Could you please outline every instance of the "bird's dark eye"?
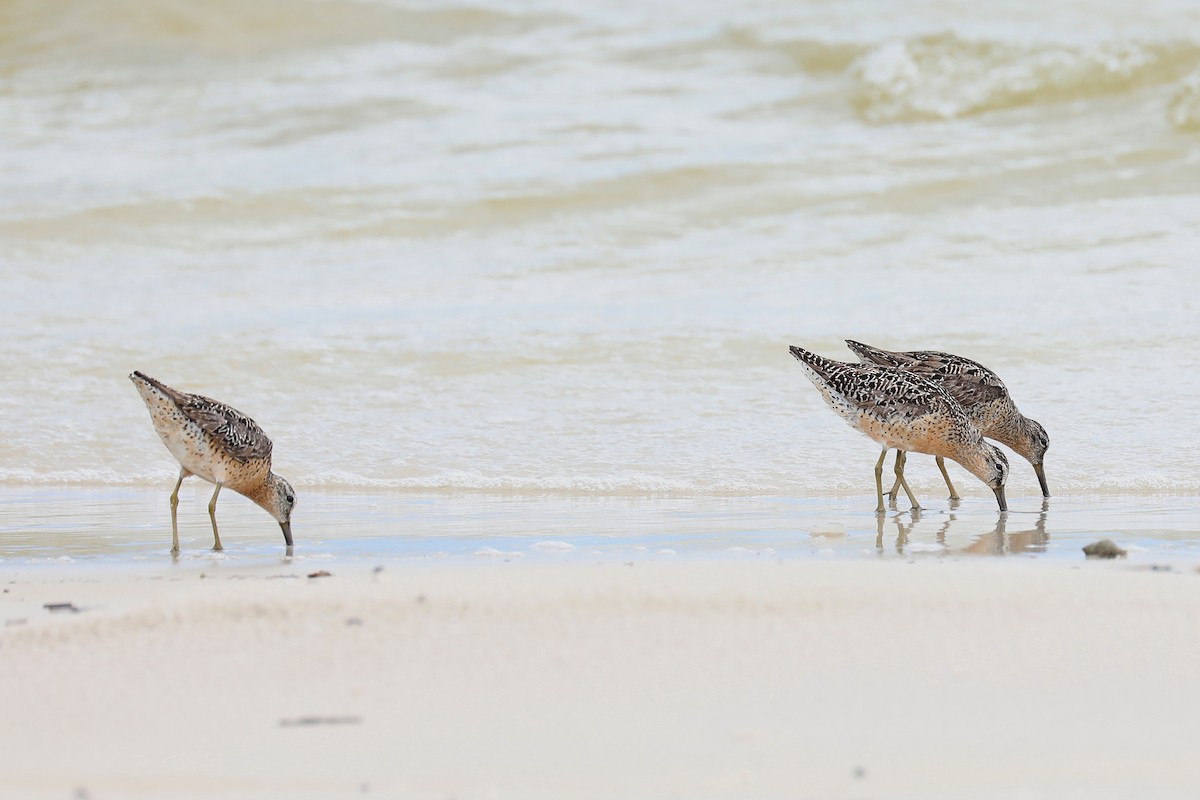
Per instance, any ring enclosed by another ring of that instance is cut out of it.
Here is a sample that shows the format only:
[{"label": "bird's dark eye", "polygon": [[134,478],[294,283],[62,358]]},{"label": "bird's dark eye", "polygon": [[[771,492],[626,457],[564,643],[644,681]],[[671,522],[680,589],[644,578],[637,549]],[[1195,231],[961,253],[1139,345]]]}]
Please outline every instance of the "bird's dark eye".
[{"label": "bird's dark eye", "polygon": [[293,495],[290,494],[286,496],[287,503],[291,503],[295,500],[294,499]]}]

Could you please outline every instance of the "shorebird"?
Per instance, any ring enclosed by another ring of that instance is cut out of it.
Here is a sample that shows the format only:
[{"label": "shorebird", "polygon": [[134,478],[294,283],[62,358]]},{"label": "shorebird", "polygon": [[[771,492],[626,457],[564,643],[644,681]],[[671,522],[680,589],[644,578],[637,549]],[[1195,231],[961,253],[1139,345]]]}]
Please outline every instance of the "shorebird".
[{"label": "shorebird", "polygon": [[[1006,387],[994,372],[974,361],[954,354],[932,351],[892,352],[847,339],[846,343],[862,362],[897,368],[937,381],[962,405],[968,416],[985,436],[1006,445],[1031,463],[1037,476],[1044,497],[1050,497],[1043,466],[1045,454],[1049,446],[1049,436],[1039,423],[1022,415],[1012,400]],[[950,499],[957,500],[958,496],[946,471],[943,458],[939,456],[936,461],[950,491]],[[903,453],[898,453],[897,475],[903,474],[906,459]],[[894,501],[901,481],[897,481],[889,494]]]},{"label": "shorebird", "polygon": [[295,504],[295,492],[287,481],[271,471],[272,442],[254,421],[227,405],[200,395],[179,392],[136,370],[129,376],[148,408],[155,429],[167,448],[182,467],[170,499],[172,527],[172,554],[180,552],[177,522],[178,491],[183,480],[193,474],[216,485],[208,507],[214,538],[214,551],[223,551],[215,515],[216,502],[221,489],[226,486],[250,499],[269,513],[280,524],[289,553],[293,545],[290,517]]},{"label": "shorebird", "polygon": [[[997,447],[985,441],[978,427],[970,420],[960,404],[937,382],[901,369],[870,364],[832,361],[792,345],[790,352],[802,365],[807,376],[820,391],[827,404],[851,426],[883,446],[875,471],[878,504],[877,513],[884,512],[882,485],[883,462],[889,449],[918,452],[950,458],[961,464],[993,490],[1001,511],[1007,511],[1004,487],[1008,472],[1007,459]],[[896,476],[915,509],[920,509],[898,466]]]}]

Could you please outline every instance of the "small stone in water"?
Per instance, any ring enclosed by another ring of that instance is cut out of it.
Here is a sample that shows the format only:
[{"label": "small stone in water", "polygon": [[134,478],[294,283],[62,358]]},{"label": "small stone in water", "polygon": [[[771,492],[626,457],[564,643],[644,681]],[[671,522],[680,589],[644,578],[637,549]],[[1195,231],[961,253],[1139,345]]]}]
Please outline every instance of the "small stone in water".
[{"label": "small stone in water", "polygon": [[1118,547],[1112,540],[1104,539],[1086,546],[1082,548],[1085,554],[1089,558],[1103,558],[1110,559],[1127,556],[1127,551]]}]

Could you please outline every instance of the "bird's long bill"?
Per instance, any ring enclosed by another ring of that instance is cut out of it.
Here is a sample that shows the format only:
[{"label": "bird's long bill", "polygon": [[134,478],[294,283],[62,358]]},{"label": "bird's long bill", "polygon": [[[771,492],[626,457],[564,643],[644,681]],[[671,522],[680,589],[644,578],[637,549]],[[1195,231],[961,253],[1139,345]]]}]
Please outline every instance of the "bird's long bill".
[{"label": "bird's long bill", "polygon": [[1003,512],[1008,510],[1005,495],[1004,487],[1003,486],[993,489],[999,505],[999,510]]},{"label": "bird's long bill", "polygon": [[286,522],[281,522],[280,524],[287,547],[290,548],[293,546],[293,541],[291,531],[290,521]]},{"label": "bird's long bill", "polygon": [[1044,467],[1042,463],[1038,463],[1033,465],[1036,474],[1044,497],[1051,497],[1050,493],[1048,489],[1047,481],[1044,472]]}]

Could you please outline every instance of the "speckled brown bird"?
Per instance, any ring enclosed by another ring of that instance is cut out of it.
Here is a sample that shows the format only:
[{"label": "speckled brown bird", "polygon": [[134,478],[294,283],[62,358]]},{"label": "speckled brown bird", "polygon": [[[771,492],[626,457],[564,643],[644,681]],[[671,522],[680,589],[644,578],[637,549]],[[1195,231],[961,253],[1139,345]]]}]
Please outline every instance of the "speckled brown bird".
[{"label": "speckled brown bird", "polygon": [[217,498],[222,488],[227,486],[250,499],[269,513],[280,524],[289,553],[293,545],[290,520],[295,503],[295,491],[285,479],[271,471],[272,442],[253,420],[229,406],[204,396],[180,392],[136,370],[129,376],[147,406],[155,429],[167,448],[182,467],[170,499],[173,537],[172,554],[180,553],[177,519],[178,491],[183,480],[192,474],[216,485],[208,507],[214,535],[214,551],[222,550],[215,513]]},{"label": "speckled brown bird", "polygon": [[[1008,460],[996,446],[986,442],[978,427],[970,420],[961,405],[937,382],[898,368],[869,364],[832,361],[793,345],[789,351],[802,365],[806,374],[821,393],[827,404],[851,426],[883,446],[875,471],[878,504],[876,511],[883,512],[882,467],[888,449],[929,454],[954,459],[992,489],[1002,512],[1007,510],[1004,487],[1008,472]],[[898,468],[897,479],[915,508],[920,507]]]},{"label": "speckled brown bird", "polygon": [[[954,354],[934,351],[888,351],[847,339],[846,344],[863,362],[898,368],[937,381],[961,404],[968,416],[985,436],[1007,446],[1030,462],[1036,474],[1043,496],[1050,497],[1044,470],[1044,458],[1049,446],[1049,437],[1042,425],[1020,413],[1003,382],[993,371],[974,361]],[[937,462],[949,489],[951,499],[959,499],[945,468],[943,459],[939,457]],[[899,465],[897,469],[902,476],[904,469],[904,456],[898,452]],[[890,494],[894,500],[901,481],[896,482]]]}]

